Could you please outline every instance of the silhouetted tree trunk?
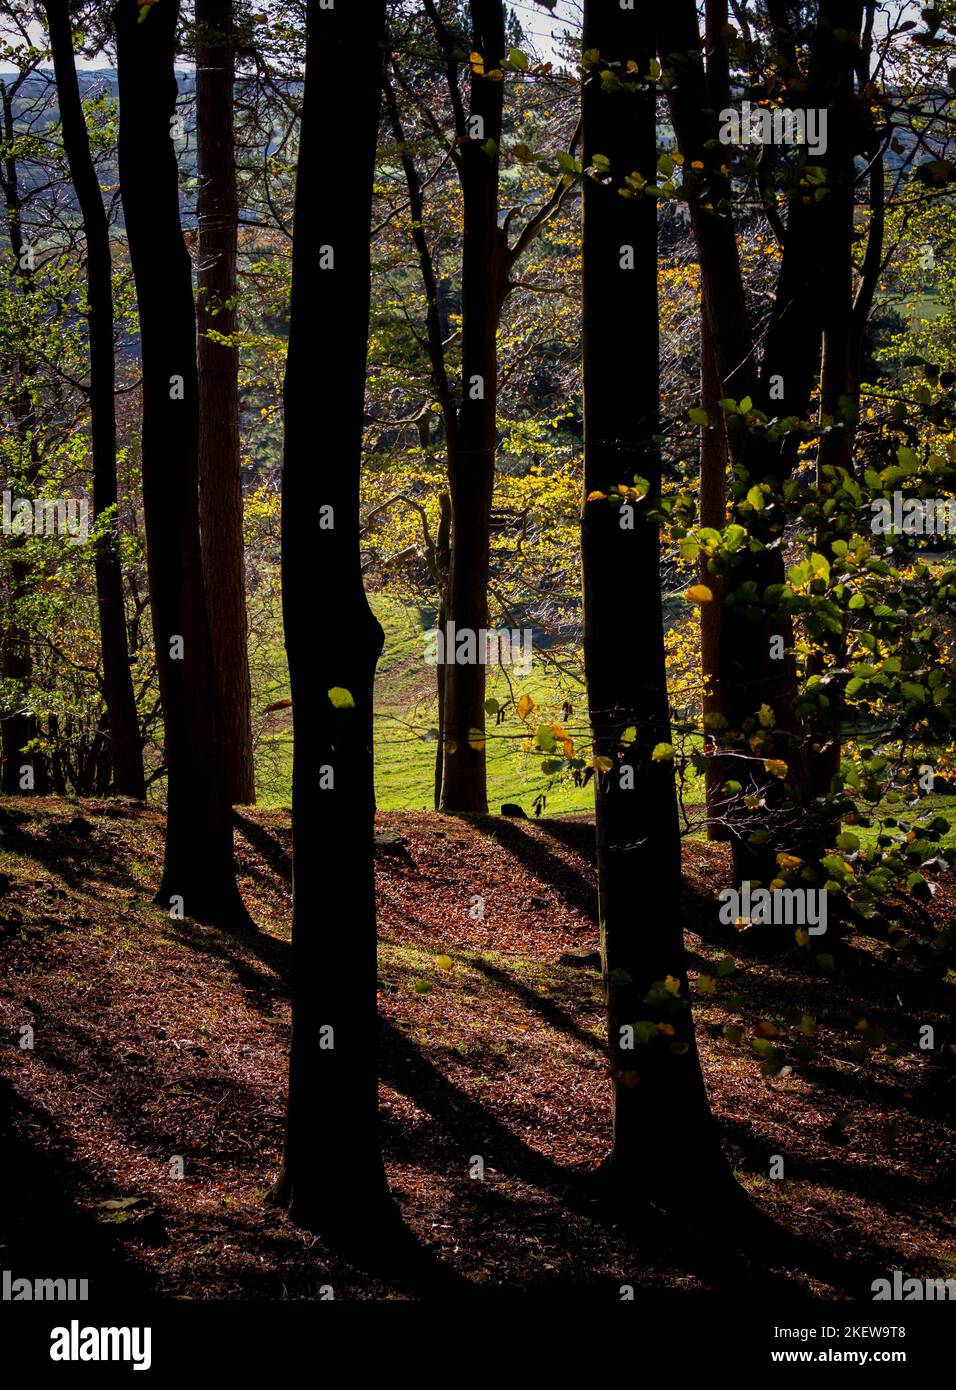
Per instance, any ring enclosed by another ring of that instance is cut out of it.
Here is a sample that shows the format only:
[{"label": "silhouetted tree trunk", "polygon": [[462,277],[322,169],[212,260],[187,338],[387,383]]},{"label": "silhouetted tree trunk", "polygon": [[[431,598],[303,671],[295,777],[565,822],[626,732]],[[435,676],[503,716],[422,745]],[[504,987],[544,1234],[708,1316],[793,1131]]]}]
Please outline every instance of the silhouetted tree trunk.
[{"label": "silhouetted tree trunk", "polygon": [[[490,521],[495,475],[497,374],[497,323],[506,292],[509,266],[506,239],[498,223],[499,155],[502,127],[503,81],[484,74],[500,69],[506,52],[502,0],[471,0],[472,50],[482,54],[484,73],[472,72],[469,118],[481,121],[476,134],[462,141],[459,168],[463,199],[462,302],[462,382],[456,436],[449,440],[448,460],[451,507],[451,555],[444,609],[445,623],[454,623],[456,632],[487,628],[490,561]],[[482,661],[470,665],[454,661],[446,640],[441,810],[448,812],[484,813],[488,810],[485,741],[485,710],[486,670]]]},{"label": "silhouetted tree trunk", "polygon": [[[378,1130],[375,889],[374,885],[373,682],[384,635],[366,600],[361,571],[359,489],[370,290],[370,219],[383,57],[385,1],[325,10],[313,0],[308,6],[305,90],[295,200],[290,334],[284,392],[285,436],[282,483],[282,592],[293,709],[293,1021],[284,1159],[272,1195],[298,1223],[366,1256],[397,1224],[381,1157]],[[327,640],[314,642],[315,602],[322,604]],[[335,885],[348,885],[348,922],[335,904]]]},{"label": "silhouetted tree trunk", "polygon": [[255,800],[251,720],[251,688],[248,662],[238,389],[239,351],[233,337],[236,331],[238,215],[233,109],[235,50],[233,43],[233,0],[196,0],[197,43],[196,70],[198,180],[198,293],[199,451],[200,499],[204,575],[220,697],[229,798],[233,803],[248,804]]},{"label": "silhouetted tree trunk", "polygon": [[[660,15],[660,61],[670,72],[669,98],[678,144],[685,157],[685,177],[706,302],[718,331],[713,335],[718,372],[725,394],[738,401],[747,396],[769,417],[806,419],[818,368],[828,264],[838,232],[838,199],[790,198],[785,228],[777,227],[784,243],[773,303],[763,331],[759,365],[742,287],[734,221],[713,211],[728,194],[728,179],[720,172],[725,153],[715,139],[718,127],[705,76],[695,0],[669,0]],[[785,581],[782,506],[737,514],[737,506],[755,481],[779,491],[795,466],[797,443],[795,433],[776,441],[757,429],[745,428],[728,431],[736,476],[730,515],[764,543],[759,551],[744,550],[724,583],[719,661],[720,698],[729,729],[723,740],[727,750],[747,753],[746,729],[763,703],[773,710],[778,743],[773,755],[786,757],[795,786],[805,781],[800,733],[793,709],[796,687],[792,625],[786,614],[735,600],[747,583],[760,595]],[[858,47],[834,34],[860,34],[861,0],[820,0],[806,77],[800,76],[799,105],[829,111],[829,128],[847,120],[845,73],[857,59]],[[767,883],[775,874],[775,851],[785,843],[750,844],[755,821],[741,809],[731,829],[735,879]],[[767,12],[779,69],[786,79],[800,74],[789,8],[780,0],[769,0]],[[783,789],[755,758],[743,780],[765,797],[764,821],[770,820]],[[830,168],[830,154],[806,152],[803,164]],[[781,637],[786,656],[777,655]]]},{"label": "silhouetted tree trunk", "polygon": [[[726,432],[718,401],[724,396],[719,373],[716,340],[719,330],[710,301],[709,277],[702,277],[700,304],[700,399],[711,423],[701,426],[700,447],[699,509],[700,526],[722,530],[727,522],[727,469],[729,457]],[[708,715],[722,715],[719,674],[721,616],[724,582],[709,572],[706,557],[700,557],[699,578],[713,593],[713,601],[700,605],[702,708],[706,730]],[[707,0],[705,15],[707,62],[706,75],[709,105],[716,111],[724,107],[729,99],[728,53],[724,31],[728,18],[727,0]],[[708,838],[713,841],[727,840],[729,832],[724,820],[726,799],[721,788],[730,775],[716,756],[709,761],[704,775]],[[719,744],[716,733],[707,736]]]},{"label": "silhouetted tree trunk", "polygon": [[234,927],[249,922],[235,882],[232,849],[232,817],[226,789],[214,661],[206,606],[200,545],[198,478],[198,388],[191,266],[180,223],[177,161],[171,131],[177,92],[174,66],[179,0],[157,0],[141,23],[137,0],[123,0],[115,9],[120,107],[119,174],[130,256],[138,302],[143,376],[142,467],[151,611],[163,713],[168,783],[168,810],[163,879],[156,900],[182,907],[185,915]]},{"label": "silhouetted tree trunk", "polygon": [[[46,761],[35,751],[23,752],[38,734],[36,718],[25,708],[33,666],[30,633],[18,624],[14,614],[4,622],[0,655],[0,671],[9,691],[7,699],[15,706],[2,720],[2,777],[0,783],[4,796],[27,792],[44,793],[47,789]],[[33,273],[25,259],[19,167],[15,149],[16,129],[12,95],[6,82],[0,82],[5,152],[1,177],[10,247],[16,270],[16,278],[25,294],[31,293]],[[4,367],[14,373],[17,384],[13,408],[14,432],[29,494],[33,493],[40,463],[34,438],[35,408],[27,380],[32,367],[22,351]],[[9,597],[11,610],[23,596],[29,583],[29,565],[16,554],[23,544],[22,538],[11,537],[6,543],[11,551]]]},{"label": "silhouetted tree trunk", "polygon": [[130,667],[118,525],[115,510],[117,501],[114,330],[111,257],[108,221],[91,152],[73,56],[71,25],[67,0],[44,0],[55,72],[59,112],[70,173],[83,220],[87,249],[87,282],[90,377],[89,397],[93,470],[93,513],[97,520],[110,513],[96,544],[95,569],[109,738],[114,787],[118,793],[137,798],[145,797],[145,778],[136,703]]},{"label": "silhouetted tree trunk", "polygon": [[[700,336],[700,380],[701,404],[708,414],[711,423],[701,426],[700,451],[699,516],[700,526],[722,530],[727,524],[727,495],[726,479],[728,460],[726,432],[718,403],[722,396],[717,368],[714,336],[716,329],[702,293]],[[706,557],[702,555],[699,567],[699,579],[714,595],[713,601],[700,605],[702,709],[706,731],[708,714],[722,715],[720,680],[720,640],[723,588],[723,578],[709,573]],[[708,762],[705,774],[705,789],[708,838],[713,841],[725,841],[730,836],[724,820],[726,798],[722,789],[730,774],[715,755]],[[709,732],[707,737],[719,744],[719,736]]]},{"label": "silhouetted tree trunk", "polygon": [[[600,154],[610,160],[610,178],[585,180],[583,222],[583,316],[585,497],[582,524],[585,661],[594,752],[605,768],[595,773],[599,916],[613,1086],[613,1149],[606,1169],[618,1196],[636,1199],[649,1191],[684,1203],[729,1182],[710,1112],[695,1043],[688,991],[680,901],[681,869],[679,828],[672,760],[652,757],[656,746],[671,743],[661,602],[659,530],[648,512],[660,495],[661,467],[657,442],[659,393],[656,205],[650,197],[621,198],[623,179],[637,168],[651,184],[656,166],[655,92],[627,74],[628,59],[645,74],[654,49],[647,16],[591,0],[584,10],[584,48],[599,50],[602,62],[585,80],[583,102],[584,166]],[[606,496],[638,477],[648,480],[648,499],[621,507]],[[642,1042],[627,1031],[640,1023],[667,1023],[674,1031]],[[600,70],[612,65],[623,81],[616,91],[602,84]]]}]

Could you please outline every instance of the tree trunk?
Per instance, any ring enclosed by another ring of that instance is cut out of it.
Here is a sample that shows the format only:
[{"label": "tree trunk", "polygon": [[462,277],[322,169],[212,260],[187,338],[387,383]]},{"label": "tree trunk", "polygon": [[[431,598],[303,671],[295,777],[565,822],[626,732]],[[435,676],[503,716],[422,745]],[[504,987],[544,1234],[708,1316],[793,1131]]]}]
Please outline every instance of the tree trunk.
[{"label": "tree trunk", "polygon": [[233,107],[235,52],[232,42],[233,0],[196,0],[196,20],[199,31],[196,56],[198,187],[198,298],[199,448],[200,503],[204,575],[220,697],[228,793],[231,803],[251,804],[255,798],[251,719],[251,688],[248,662],[238,389],[239,349],[233,339],[237,326],[238,195],[235,162]]},{"label": "tree trunk", "polygon": [[[708,413],[711,423],[701,427],[700,450],[699,516],[700,526],[721,530],[727,525],[727,485],[728,450],[725,427],[718,403],[722,396],[714,340],[716,328],[702,293],[700,335],[700,373],[701,405]],[[702,709],[706,731],[708,714],[723,714],[720,686],[720,642],[723,578],[709,573],[706,557],[701,556],[698,579],[714,594],[713,602],[700,605]],[[716,755],[708,763],[705,775],[705,790],[708,840],[723,841],[730,837],[725,821],[725,796],[722,789],[730,774]],[[718,736],[707,733],[707,737],[719,742]]]},{"label": "tree trunk", "polygon": [[[462,306],[462,390],[456,436],[448,441],[449,490],[451,499],[451,556],[445,607],[446,624],[476,633],[487,627],[490,560],[490,519],[495,475],[497,371],[497,325],[507,282],[507,245],[498,223],[499,157],[502,127],[503,81],[472,72],[470,120],[481,119],[477,134],[465,139],[461,147],[460,171],[463,199]],[[445,630],[444,763],[440,809],[454,813],[488,812],[485,740],[485,668],[482,658],[474,664],[456,663]],[[472,50],[482,55],[485,73],[500,69],[505,55],[505,30],[502,0],[471,0]]]},{"label": "tree trunk", "polygon": [[[361,574],[359,492],[370,289],[371,205],[383,58],[385,1],[325,10],[313,0],[308,9],[305,89],[295,202],[290,333],[284,392],[285,436],[282,483],[282,573],[284,621],[293,706],[293,1020],[284,1162],[272,1194],[297,1223],[365,1257],[397,1226],[381,1155],[378,1130],[375,889],[374,882],[373,683],[384,635],[367,602]],[[348,923],[331,904],[331,880],[349,885]],[[341,142],[333,179],[325,165],[330,130]],[[313,639],[317,595],[329,628],[321,645]]]},{"label": "tree trunk", "polygon": [[[708,1102],[693,1034],[680,909],[681,861],[673,762],[652,758],[656,745],[670,743],[661,597],[659,530],[647,513],[660,493],[661,467],[657,443],[659,393],[656,204],[648,197],[622,198],[617,190],[635,167],[652,184],[656,162],[655,94],[628,77],[626,65],[632,58],[644,74],[654,51],[646,17],[592,0],[584,10],[584,48],[601,52],[601,69],[611,64],[623,79],[619,90],[607,91],[596,70],[585,81],[583,103],[584,166],[600,153],[610,160],[610,181],[585,180],[583,220],[583,320],[585,495],[582,522],[584,651],[594,752],[610,769],[595,773],[599,916],[613,1087],[613,1147],[607,1167],[613,1193],[623,1198],[652,1193],[675,1202],[713,1192],[727,1175]],[[593,492],[607,494],[638,476],[649,481],[648,499],[627,512],[605,499],[587,500]],[[627,1029],[642,1022],[669,1024],[674,1033],[631,1044]]]},{"label": "tree trunk", "polygon": [[93,473],[93,510],[96,521],[108,514],[96,544],[95,570],[110,751],[116,793],[144,799],[146,788],[138,718],[130,665],[116,504],[117,500],[114,332],[109,228],[91,152],[73,56],[71,25],[67,0],[44,0],[54,65],[63,141],[86,236],[91,428]]},{"label": "tree trunk", "polygon": [[232,850],[232,817],[226,789],[215,671],[204,588],[200,541],[198,482],[198,393],[195,324],[190,261],[180,222],[177,162],[170,130],[176,103],[175,55],[179,0],[159,0],[140,23],[142,12],[135,0],[123,0],[115,9],[120,107],[119,174],[130,256],[138,303],[143,375],[142,467],[151,611],[164,724],[168,785],[168,810],[163,879],[156,899],[189,916],[232,927],[249,924],[235,881]]},{"label": "tree trunk", "polygon": [[[22,538],[12,537],[7,543],[11,552],[9,590],[10,606],[14,615],[4,623],[0,656],[0,672],[8,687],[14,708],[2,719],[2,770],[0,788],[5,796],[24,792],[45,793],[47,785],[45,761],[37,752],[23,752],[38,733],[36,718],[20,706],[28,694],[33,667],[30,633],[16,623],[15,606],[26,592],[30,575],[29,565],[16,555],[23,545]],[[5,147],[3,184],[8,235],[17,278],[25,294],[32,291],[32,271],[23,262],[24,243],[18,161],[14,149],[16,134],[12,98],[6,84],[1,82],[2,94],[3,136]],[[21,458],[26,465],[25,481],[32,494],[40,465],[34,434],[36,419],[34,403],[27,382],[30,366],[22,352],[8,366],[18,384],[13,404],[14,432]]]}]

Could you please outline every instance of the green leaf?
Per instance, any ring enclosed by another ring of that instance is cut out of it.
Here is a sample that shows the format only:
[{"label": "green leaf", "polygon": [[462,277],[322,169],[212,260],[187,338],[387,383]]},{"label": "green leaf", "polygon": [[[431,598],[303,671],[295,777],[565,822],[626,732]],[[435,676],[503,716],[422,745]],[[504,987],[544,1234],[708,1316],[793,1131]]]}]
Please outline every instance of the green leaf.
[{"label": "green leaf", "polygon": [[347,689],[340,687],[333,687],[327,691],[328,697],[334,708],[342,710],[355,708],[355,702],[353,696]]}]

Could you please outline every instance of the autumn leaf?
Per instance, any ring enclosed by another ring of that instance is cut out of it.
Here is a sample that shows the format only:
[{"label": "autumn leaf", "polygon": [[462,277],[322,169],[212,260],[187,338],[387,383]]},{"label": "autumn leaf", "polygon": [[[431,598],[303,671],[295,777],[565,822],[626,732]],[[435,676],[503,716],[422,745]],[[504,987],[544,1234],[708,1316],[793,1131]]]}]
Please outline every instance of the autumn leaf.
[{"label": "autumn leaf", "polygon": [[516,709],[518,714],[521,719],[525,720],[536,707],[533,699],[527,694],[523,694],[518,701]]},{"label": "autumn leaf", "polygon": [[671,975],[667,975],[664,981],[664,987],[671,995],[678,996],[680,989],[680,979]]},{"label": "autumn leaf", "polygon": [[452,969],[453,965],[453,960],[449,955],[442,954],[437,957],[436,962],[438,968],[444,971],[448,971]]},{"label": "autumn leaf", "polygon": [[786,777],[788,773],[788,766],[785,761],[778,759],[770,759],[764,761],[764,767],[766,771],[777,777],[782,779]]},{"label": "autumn leaf", "polygon": [[704,604],[712,602],[714,597],[710,588],[705,585],[700,584],[692,586],[685,591],[685,598],[690,601],[699,604]]},{"label": "autumn leaf", "polygon": [[328,690],[328,697],[334,708],[342,710],[355,708],[355,702],[353,696],[347,689],[340,687],[333,687]]}]

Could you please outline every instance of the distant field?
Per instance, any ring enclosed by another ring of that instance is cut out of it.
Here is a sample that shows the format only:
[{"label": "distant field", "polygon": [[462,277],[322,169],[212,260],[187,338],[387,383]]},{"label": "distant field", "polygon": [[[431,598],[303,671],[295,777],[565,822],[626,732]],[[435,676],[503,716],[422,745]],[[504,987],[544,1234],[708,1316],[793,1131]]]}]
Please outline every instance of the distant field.
[{"label": "distant field", "polygon": [[[376,687],[375,760],[377,803],[381,810],[432,810],[436,746],[437,704],[434,668],[424,663],[423,620],[418,610],[382,594],[371,594],[370,602],[385,631],[385,646],[379,663]],[[513,713],[499,728],[489,716],[487,742],[489,808],[498,813],[503,802],[518,802],[529,816],[534,814],[533,803],[540,794],[546,796],[545,815],[592,810],[594,797],[590,786],[578,788],[567,782],[554,783],[539,771],[540,756],[522,749],[529,731]],[[560,719],[564,698],[572,698],[575,713],[562,726],[573,739],[583,735],[587,721],[582,689],[569,681],[560,682],[546,663],[536,658],[530,678],[513,677],[514,698],[529,694],[541,711],[530,723]],[[263,738],[259,747],[260,805],[289,806],[291,795],[292,737],[288,712],[283,712]],[[269,659],[283,670],[282,678],[269,685],[268,703],[289,697],[278,635]],[[488,684],[488,698],[504,702],[510,694],[507,673],[495,669]]]}]

